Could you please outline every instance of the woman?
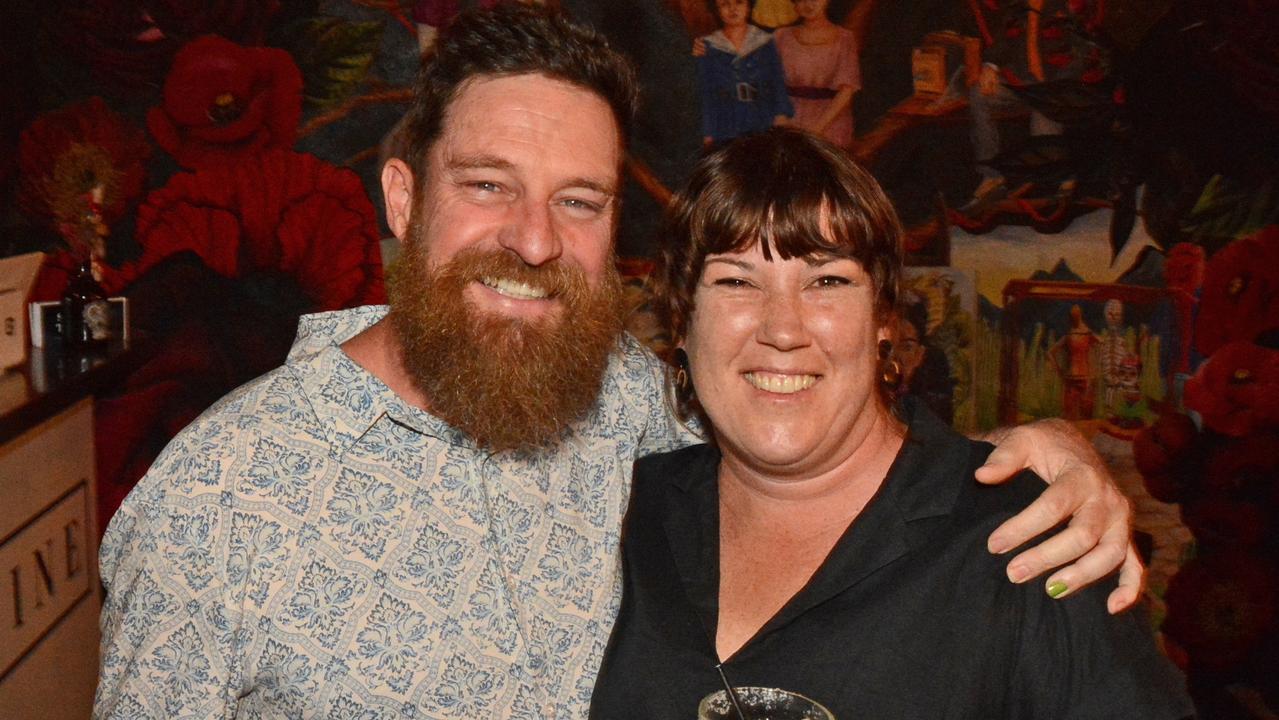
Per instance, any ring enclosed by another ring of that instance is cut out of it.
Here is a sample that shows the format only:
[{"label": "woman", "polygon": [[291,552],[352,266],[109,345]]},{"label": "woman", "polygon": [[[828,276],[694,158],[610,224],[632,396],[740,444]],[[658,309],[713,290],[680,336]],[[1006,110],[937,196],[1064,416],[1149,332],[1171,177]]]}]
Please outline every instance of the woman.
[{"label": "woman", "polygon": [[829,0],[795,0],[794,5],[800,19],[800,25],[778,28],[774,36],[786,76],[787,89],[795,108],[794,125],[819,135],[838,146],[847,149],[852,145],[854,127],[851,109],[853,96],[861,86],[856,39],[853,32],[834,23],[828,15]]},{"label": "woman", "polygon": [[1154,647],[1145,619],[1135,613],[1110,619],[1104,611],[1105,589],[1093,587],[1056,602],[1034,588],[1006,583],[1000,560],[982,551],[989,530],[1035,498],[1040,481],[1027,474],[1000,488],[981,488],[971,477],[990,449],[953,433],[917,402],[895,414],[881,386],[900,269],[901,227],[880,188],[839,150],[807,134],[778,129],[737,140],[701,161],[670,211],[658,304],[688,362],[676,391],[680,407],[703,415],[715,442],[640,461],[623,536],[625,587],[621,610],[593,697],[595,718],[694,718],[699,700],[721,687],[717,664],[735,685],[779,687],[817,700],[839,718],[1180,718],[1192,714],[1179,679]]},{"label": "woman", "polygon": [[753,3],[743,0],[708,0],[707,5],[720,21],[720,30],[700,38],[705,52],[695,60],[702,113],[703,141],[708,145],[784,123],[794,112],[786,91],[786,84],[777,50],[770,34],[749,23]]},{"label": "woman", "polygon": [[941,420],[949,425],[953,424],[955,384],[946,353],[941,349],[930,345],[926,342],[927,328],[927,306],[921,301],[912,303],[902,303],[898,310],[893,347],[893,356],[899,363],[901,370],[901,380],[894,394],[895,398],[910,396],[918,398]]}]

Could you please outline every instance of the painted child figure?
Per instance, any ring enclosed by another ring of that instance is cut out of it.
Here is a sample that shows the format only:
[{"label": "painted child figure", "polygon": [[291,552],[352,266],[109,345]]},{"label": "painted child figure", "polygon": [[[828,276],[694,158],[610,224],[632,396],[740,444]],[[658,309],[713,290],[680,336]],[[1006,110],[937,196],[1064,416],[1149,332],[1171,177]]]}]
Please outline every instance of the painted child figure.
[{"label": "painted child figure", "polygon": [[748,22],[753,4],[747,0],[708,0],[708,4],[720,21],[720,29],[699,39],[705,51],[696,60],[698,85],[702,111],[703,140],[708,145],[784,123],[795,113],[786,91],[785,79],[779,54],[770,34]]}]

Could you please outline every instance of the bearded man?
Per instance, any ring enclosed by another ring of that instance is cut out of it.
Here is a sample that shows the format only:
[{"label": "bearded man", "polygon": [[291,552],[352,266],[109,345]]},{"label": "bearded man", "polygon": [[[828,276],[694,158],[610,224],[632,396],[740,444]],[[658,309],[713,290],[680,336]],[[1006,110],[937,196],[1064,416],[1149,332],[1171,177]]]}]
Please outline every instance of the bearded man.
[{"label": "bearded man", "polygon": [[[305,317],[286,365],[229,394],[177,437],[113,518],[102,547],[103,652],[95,715],[103,717],[585,718],[593,683],[620,599],[619,532],[635,457],[693,441],[665,408],[661,365],[620,329],[618,284],[612,254],[623,152],[636,97],[632,68],[598,36],[544,10],[504,7],[458,19],[423,70],[408,123],[409,161],[389,160],[382,171],[388,223],[406,247],[390,282],[391,304]],[[992,536],[992,550],[1006,550],[1076,512],[1071,528],[1012,560],[1010,575],[1020,581],[1092,551],[1053,577],[1075,588],[1111,571],[1125,554],[1127,505],[1077,448],[1079,438],[1051,430],[1014,433],[987,473],[1006,477],[1036,448],[1041,476],[1057,478],[1037,504]],[[1133,563],[1114,599],[1118,607],[1134,599],[1141,569]]]}]

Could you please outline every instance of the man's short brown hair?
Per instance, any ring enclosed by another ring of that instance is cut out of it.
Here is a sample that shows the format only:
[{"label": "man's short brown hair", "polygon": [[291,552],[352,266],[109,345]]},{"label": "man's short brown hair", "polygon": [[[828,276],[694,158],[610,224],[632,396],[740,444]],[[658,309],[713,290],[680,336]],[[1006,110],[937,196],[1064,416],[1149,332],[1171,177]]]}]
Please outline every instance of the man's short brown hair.
[{"label": "man's short brown hair", "polygon": [[414,100],[407,118],[408,155],[405,160],[419,179],[426,171],[427,154],[441,133],[449,107],[465,83],[474,78],[538,74],[566,82],[598,95],[610,105],[625,147],[638,101],[638,86],[632,62],[609,47],[602,34],[572,23],[557,11],[519,4],[504,4],[490,10],[465,12],[440,34],[434,50],[426,54],[416,82]]}]

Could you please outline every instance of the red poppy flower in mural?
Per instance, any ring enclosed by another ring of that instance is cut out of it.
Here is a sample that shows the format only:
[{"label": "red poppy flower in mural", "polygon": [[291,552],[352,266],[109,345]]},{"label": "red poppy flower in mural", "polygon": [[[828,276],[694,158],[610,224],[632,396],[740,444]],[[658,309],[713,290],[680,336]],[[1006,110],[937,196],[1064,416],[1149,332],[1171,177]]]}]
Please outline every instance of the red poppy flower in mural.
[{"label": "red poppy flower in mural", "polygon": [[99,187],[98,213],[107,224],[122,217],[130,203],[141,195],[145,178],[145,164],[150,154],[150,147],[142,131],[112,111],[100,97],[92,98],[40,116],[22,132],[19,149],[19,165],[22,178],[18,200],[23,211],[35,218],[53,225],[79,222],[85,209],[84,196]]},{"label": "red poppy flower in mural", "polygon": [[67,21],[59,26],[63,41],[69,51],[81,57],[97,78],[121,89],[137,88],[144,89],[158,83],[173,56],[186,41],[203,35],[217,34],[235,41],[252,45],[261,43],[270,20],[279,9],[279,0],[203,0],[197,3],[186,0],[84,0],[79,6],[67,12]]},{"label": "red poppy flower in mural", "polygon": [[1234,241],[1211,257],[1207,265],[1199,314],[1195,329],[1195,343],[1201,354],[1210,355],[1227,342],[1238,340],[1252,342],[1264,331],[1279,328],[1279,226],[1270,226],[1249,237]]},{"label": "red poppy flower in mural", "polygon": [[1255,503],[1215,495],[1197,499],[1182,506],[1180,514],[1183,522],[1200,544],[1216,548],[1245,549],[1256,546],[1272,529],[1271,515],[1268,509]]},{"label": "red poppy flower in mural", "polygon": [[1201,467],[1200,461],[1203,451],[1198,429],[1188,416],[1178,413],[1160,415],[1153,425],[1140,431],[1134,438],[1132,446],[1135,465],[1141,474],[1148,492],[1157,500],[1168,503],[1180,502],[1188,489],[1197,479],[1196,467]]},{"label": "red poppy flower in mural", "polygon": [[176,56],[164,86],[163,104],[148,111],[147,125],[157,143],[186,168],[199,169],[269,148],[289,148],[293,145],[301,112],[302,81],[300,73],[290,54],[280,49],[241,46],[217,36],[206,36],[188,43]]},{"label": "red poppy flower in mural", "polygon": [[1168,612],[1162,629],[1188,652],[1194,664],[1205,669],[1226,670],[1243,663],[1275,622],[1279,575],[1272,563],[1253,555],[1235,551],[1202,556],[1190,561],[1171,579],[1165,597]]},{"label": "red poppy flower in mural", "polygon": [[309,155],[276,149],[255,155],[233,165],[219,165],[195,172],[175,175],[166,186],[151,193],[139,209],[136,235],[144,253],[137,261],[119,269],[107,271],[102,283],[108,291],[117,292],[168,257],[187,251],[194,252],[212,270],[226,277],[275,273],[291,276],[309,297],[317,311],[385,301],[380,258],[380,236],[373,208],[357,175]]},{"label": "red poppy flower in mural", "polygon": [[1248,342],[1233,342],[1223,346],[1186,382],[1184,396],[1186,406],[1200,413],[1206,426],[1226,435],[1238,437],[1251,433],[1255,429],[1279,425],[1279,351],[1270,350]]},{"label": "red poppy flower in mural", "polygon": [[1204,487],[1209,493],[1265,504],[1269,501],[1275,488],[1279,486],[1275,480],[1279,472],[1279,428],[1273,428],[1266,431],[1252,433],[1224,444],[1216,450],[1206,468]]}]

